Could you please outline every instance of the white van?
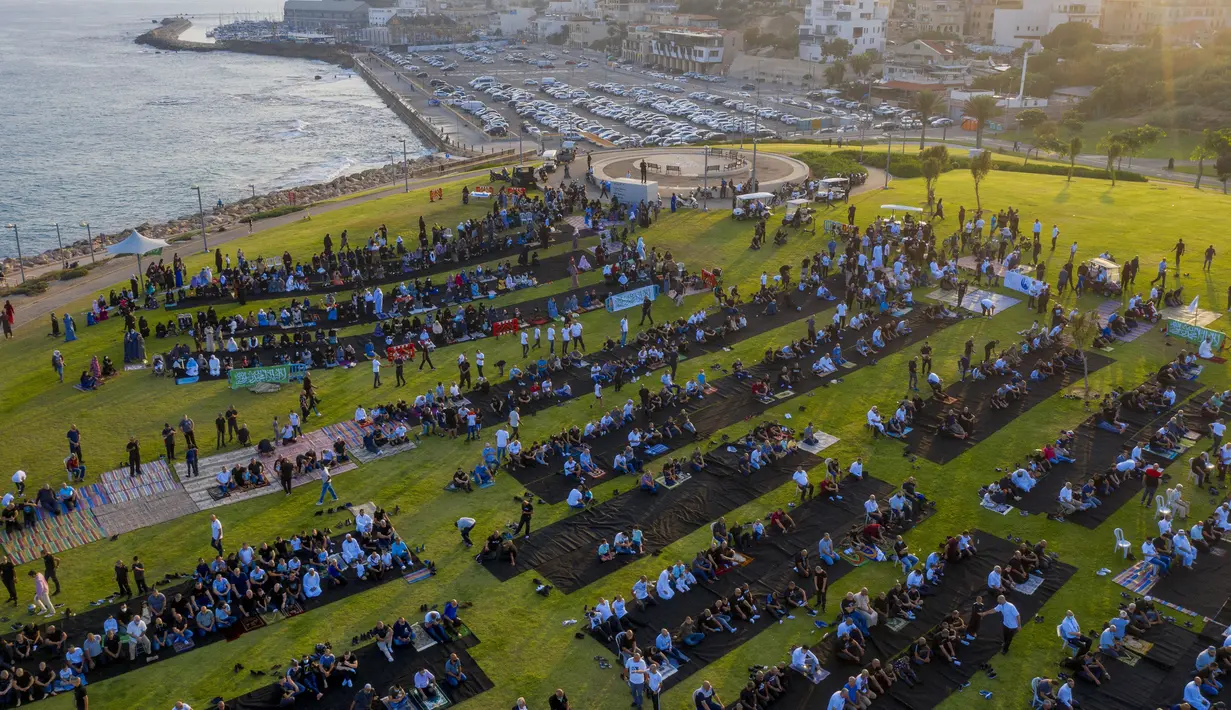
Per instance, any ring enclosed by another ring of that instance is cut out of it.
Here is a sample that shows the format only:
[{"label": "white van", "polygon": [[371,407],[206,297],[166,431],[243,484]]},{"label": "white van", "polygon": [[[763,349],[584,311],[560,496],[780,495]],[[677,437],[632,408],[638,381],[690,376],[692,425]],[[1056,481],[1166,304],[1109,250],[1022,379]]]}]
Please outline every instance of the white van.
[{"label": "white van", "polygon": [[552,77],[544,77],[540,80],[540,84],[544,86],[551,86],[555,84],[556,80]]}]

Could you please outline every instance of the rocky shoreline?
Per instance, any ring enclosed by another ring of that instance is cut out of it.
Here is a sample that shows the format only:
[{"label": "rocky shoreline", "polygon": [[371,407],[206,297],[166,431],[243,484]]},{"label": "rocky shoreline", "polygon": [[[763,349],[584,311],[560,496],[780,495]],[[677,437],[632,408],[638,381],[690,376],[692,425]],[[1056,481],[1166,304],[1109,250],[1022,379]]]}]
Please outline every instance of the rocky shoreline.
[{"label": "rocky shoreline", "polygon": [[[208,232],[219,232],[246,223],[249,217],[291,206],[290,195],[294,194],[294,206],[305,207],[314,203],[391,184],[402,178],[402,165],[396,164],[339,177],[332,181],[275,191],[209,209],[204,216]],[[148,237],[159,239],[172,239],[180,235],[199,233],[200,217],[195,213],[156,223],[147,221],[137,225],[136,230]],[[48,250],[37,255],[23,257],[22,262],[28,268],[81,260],[89,256],[91,249],[89,240],[81,239],[64,247]],[[128,236],[132,229],[112,234],[94,233],[93,238],[93,250],[97,253]],[[428,156],[409,161],[411,176],[425,167],[439,162]],[[4,270],[7,274],[18,268],[17,258],[7,257],[3,259]]]}]

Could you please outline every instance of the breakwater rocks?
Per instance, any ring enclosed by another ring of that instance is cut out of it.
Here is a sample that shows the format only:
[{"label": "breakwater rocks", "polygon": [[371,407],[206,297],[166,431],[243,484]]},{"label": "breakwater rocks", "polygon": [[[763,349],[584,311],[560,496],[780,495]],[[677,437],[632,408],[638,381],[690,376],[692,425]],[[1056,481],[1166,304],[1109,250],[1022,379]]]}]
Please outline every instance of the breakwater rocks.
[{"label": "breakwater rocks", "polygon": [[185,41],[179,38],[191,25],[191,21],[181,18],[164,18],[157,27],[137,37],[136,43],[168,51],[195,51],[199,52],[230,51],[271,56],[277,56],[325,61],[346,68],[353,68],[352,52],[364,50],[348,45],[329,45],[293,42],[262,42],[243,40],[226,40],[213,43],[202,43]]}]

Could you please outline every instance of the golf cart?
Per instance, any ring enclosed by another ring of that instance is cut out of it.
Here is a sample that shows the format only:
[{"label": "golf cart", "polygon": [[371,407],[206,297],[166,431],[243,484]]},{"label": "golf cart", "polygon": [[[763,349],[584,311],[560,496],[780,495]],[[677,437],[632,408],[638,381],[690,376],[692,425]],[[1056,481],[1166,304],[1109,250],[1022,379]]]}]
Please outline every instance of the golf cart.
[{"label": "golf cart", "polygon": [[523,188],[528,190],[537,189],[537,180],[535,176],[535,169],[530,166],[520,166],[515,168],[512,173],[511,182],[512,187]]},{"label": "golf cart", "polygon": [[[805,198],[787,200],[788,209],[782,220],[782,226],[799,228],[803,231],[815,234],[814,210],[810,206],[812,201]],[[793,207],[795,212],[790,212]]]}]

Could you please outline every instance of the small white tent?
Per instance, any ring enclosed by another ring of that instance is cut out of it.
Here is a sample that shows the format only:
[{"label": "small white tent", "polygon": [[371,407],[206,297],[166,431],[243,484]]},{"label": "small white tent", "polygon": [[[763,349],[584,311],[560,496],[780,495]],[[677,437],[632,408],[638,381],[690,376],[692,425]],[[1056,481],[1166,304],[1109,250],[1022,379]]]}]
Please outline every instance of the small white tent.
[{"label": "small white tent", "polygon": [[[121,241],[107,247],[108,253],[115,255],[125,255],[136,254],[138,263],[138,273],[142,290],[144,286],[144,274],[141,261],[143,255],[169,246],[169,243],[163,240],[148,238],[134,229],[129,236]],[[143,294],[135,296],[139,302],[144,298]]]}]

